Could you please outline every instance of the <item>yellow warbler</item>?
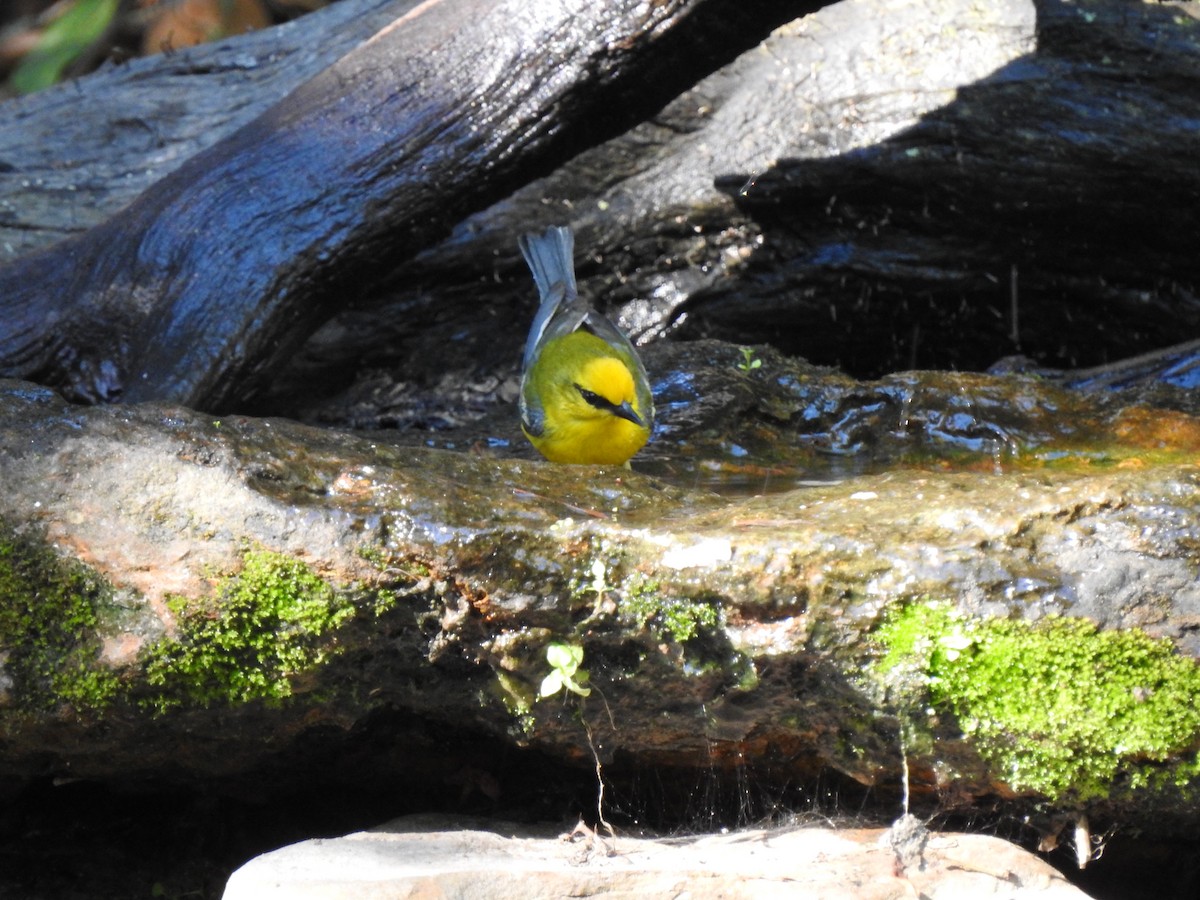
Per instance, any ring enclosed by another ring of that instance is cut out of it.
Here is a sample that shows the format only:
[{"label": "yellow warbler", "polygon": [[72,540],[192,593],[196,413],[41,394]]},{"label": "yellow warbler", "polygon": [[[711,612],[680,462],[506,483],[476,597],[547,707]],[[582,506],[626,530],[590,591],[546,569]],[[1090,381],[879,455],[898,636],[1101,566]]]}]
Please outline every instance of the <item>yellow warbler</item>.
[{"label": "yellow warbler", "polygon": [[540,303],[525,346],[520,401],[522,430],[537,449],[550,461],[565,463],[621,464],[631,457],[648,441],[653,421],[653,406],[647,374],[632,344],[620,331],[578,295],[573,266],[573,234],[567,227],[551,227],[543,234],[523,234],[518,243],[538,287]]}]

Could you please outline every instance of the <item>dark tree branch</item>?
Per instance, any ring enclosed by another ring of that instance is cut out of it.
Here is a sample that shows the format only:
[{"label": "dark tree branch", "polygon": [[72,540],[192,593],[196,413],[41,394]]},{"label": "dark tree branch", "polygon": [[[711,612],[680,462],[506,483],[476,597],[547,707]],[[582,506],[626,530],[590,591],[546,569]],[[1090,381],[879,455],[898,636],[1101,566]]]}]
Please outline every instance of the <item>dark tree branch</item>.
[{"label": "dark tree branch", "polygon": [[1086,8],[1059,0],[1036,0],[1037,46],[985,79],[962,87],[952,101],[888,140],[828,159],[783,159],[767,173],[741,173],[725,181],[728,192],[765,231],[764,244],[747,267],[747,283],[723,285],[685,305],[684,335],[717,334],[749,342],[768,339],[790,352],[866,375],[906,368],[976,368],[1017,352],[1062,369],[1098,364],[1193,337],[1200,328],[1200,261],[1194,239],[1200,227],[1200,176],[1194,162],[1200,152],[1200,48],[1191,5],[1098,3]]},{"label": "dark tree branch", "polygon": [[419,0],[344,0],[288,23],[223,41],[105,66],[98,72],[37,93],[0,103],[0,265],[100,224],[194,154],[223,139],[341,57]]},{"label": "dark tree branch", "polygon": [[0,315],[12,326],[0,336],[0,374],[38,378],[84,400],[169,399],[208,409],[228,409],[249,397],[308,332],[350,294],[442,235],[457,221],[586,147],[635,123],[695,79],[695,73],[677,64],[679,45],[720,34],[732,2],[691,0],[538,3],[433,0],[422,3],[226,139],[193,157],[148,190],[120,215],[72,240],[17,260],[0,272]]}]

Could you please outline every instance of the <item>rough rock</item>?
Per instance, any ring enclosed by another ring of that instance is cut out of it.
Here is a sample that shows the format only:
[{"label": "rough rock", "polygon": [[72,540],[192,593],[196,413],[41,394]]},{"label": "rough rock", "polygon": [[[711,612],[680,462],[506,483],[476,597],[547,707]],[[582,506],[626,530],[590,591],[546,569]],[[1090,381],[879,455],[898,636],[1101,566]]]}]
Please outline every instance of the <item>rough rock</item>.
[{"label": "rough rock", "polygon": [[[0,774],[17,786],[35,777],[189,777],[246,773],[318,730],[345,734],[385,710],[511,742],[584,767],[593,760],[707,772],[763,763],[782,784],[831,769],[868,786],[894,790],[907,754],[914,802],[968,806],[990,796],[1038,797],[1172,833],[1194,822],[1195,669],[1200,426],[1191,414],[1063,391],[1042,379],[911,373],[871,384],[761,352],[754,368],[737,348],[706,343],[651,356],[662,421],[646,465],[665,477],[519,460],[511,415],[500,432],[481,431],[470,453],[242,417],[218,419],[170,406],[72,407],[48,390],[9,383],[0,398],[0,472],[6,485],[4,546],[8,567]],[[558,686],[590,676],[590,689],[538,701],[539,686],[554,672]],[[550,659],[556,645],[577,654],[568,671]],[[728,473],[733,495],[704,491]]]}]

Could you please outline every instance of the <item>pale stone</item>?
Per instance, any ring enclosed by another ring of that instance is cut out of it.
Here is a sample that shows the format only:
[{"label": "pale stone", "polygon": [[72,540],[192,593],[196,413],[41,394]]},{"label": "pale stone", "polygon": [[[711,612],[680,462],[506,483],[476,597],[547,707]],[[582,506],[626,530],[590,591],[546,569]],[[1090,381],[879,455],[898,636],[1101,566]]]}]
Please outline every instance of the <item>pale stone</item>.
[{"label": "pale stone", "polygon": [[518,825],[492,824],[485,830],[442,830],[454,823],[433,817],[413,817],[340,838],[309,840],[262,855],[237,870],[228,881],[223,900],[367,900],[405,898],[462,898],[472,900],[537,900],[553,898],[603,897],[609,900],[655,897],[723,900],[789,898],[812,900],[959,900],[981,898],[1016,900],[1086,900],[1086,896],[1045,861],[1003,840],[983,835],[925,833],[915,844],[909,831],[900,839],[891,830],[808,827],[746,831],[692,838],[654,839],[556,836]]}]

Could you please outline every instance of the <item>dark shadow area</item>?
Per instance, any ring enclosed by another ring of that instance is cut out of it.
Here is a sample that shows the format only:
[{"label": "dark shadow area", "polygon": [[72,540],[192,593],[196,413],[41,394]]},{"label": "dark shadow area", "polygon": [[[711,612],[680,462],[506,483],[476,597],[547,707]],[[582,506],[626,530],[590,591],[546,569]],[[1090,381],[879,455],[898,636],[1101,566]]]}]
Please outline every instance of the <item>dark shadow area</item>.
[{"label": "dark shadow area", "polygon": [[1043,367],[1070,368],[1099,365],[1176,343],[1200,332],[1200,268],[1191,237],[1197,233],[1200,185],[1193,162],[1200,149],[1200,114],[1193,99],[1200,84],[1200,52],[1179,9],[1166,4],[1127,8],[1096,6],[1095,14],[1059,0],[1038,0],[1037,51],[958,91],[955,99],[884,142],[828,159],[783,159],[768,172],[732,174],[718,181],[765,233],[741,278],[699,293],[676,311],[679,338],[713,336],[749,343],[770,343],[785,352],[868,378],[911,368],[982,370],[1008,354],[1024,354]]},{"label": "dark shadow area", "polygon": [[496,816],[522,822],[559,822],[568,830],[594,799],[594,772],[562,765],[539,754],[518,750],[491,737],[433,725],[403,714],[381,712],[347,734],[332,728],[309,731],[287,752],[241,777],[113,782],[47,780],[33,784],[0,808],[0,897],[55,900],[165,896],[219,898],[230,872],[253,856],[303,839],[334,836],[378,826],[395,817],[422,812]]},{"label": "dark shadow area", "polygon": [[[0,808],[0,897],[28,900],[94,900],[139,897],[220,898],[230,872],[256,855],[298,841],[375,828],[395,818],[418,813],[441,813],[571,830],[579,819],[598,829],[596,773],[592,763],[567,764],[533,750],[520,750],[488,736],[436,726],[399,712],[380,712],[348,734],[331,728],[314,730],[272,763],[242,777],[204,780],[109,783],[46,780],[31,785]],[[807,762],[782,755],[750,764],[715,758],[710,769],[648,764],[620,756],[604,767],[605,818],[619,833],[632,836],[683,835],[751,827],[838,826],[885,827],[897,817],[901,801],[895,790],[877,791],[828,770],[811,773]],[[1097,900],[1191,900],[1200,881],[1196,842],[1139,839],[1118,830],[1101,837],[1101,856],[1080,872],[1068,844],[1046,858]],[[965,815],[942,809],[933,801],[912,810],[934,830],[964,830],[994,834],[1035,851],[1036,830],[1007,804]]]}]

